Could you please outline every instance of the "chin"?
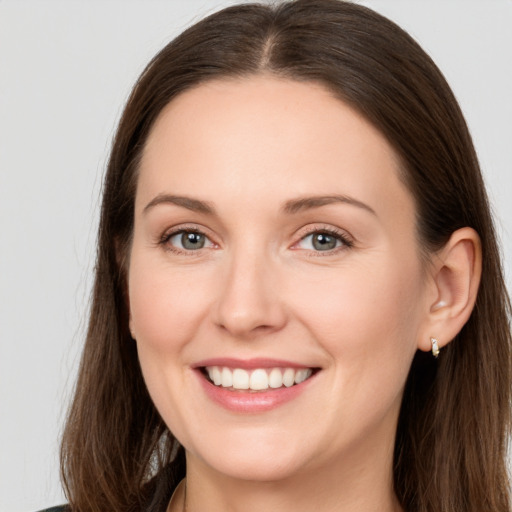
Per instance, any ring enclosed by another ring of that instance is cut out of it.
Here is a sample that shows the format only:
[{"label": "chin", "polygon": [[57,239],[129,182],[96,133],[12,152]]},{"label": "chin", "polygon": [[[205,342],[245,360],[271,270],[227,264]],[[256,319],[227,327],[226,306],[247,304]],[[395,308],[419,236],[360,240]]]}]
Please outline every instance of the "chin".
[{"label": "chin", "polygon": [[253,437],[248,443],[248,436],[236,436],[231,432],[227,439],[221,441],[213,442],[207,446],[198,446],[187,449],[188,457],[200,459],[202,463],[216,472],[231,478],[249,481],[276,481],[283,480],[301,471],[307,463],[307,457],[302,448],[289,439],[283,442],[286,437],[279,435],[272,439],[267,436],[259,436],[258,440]]},{"label": "chin", "polygon": [[278,460],[271,456],[263,458],[259,455],[254,456],[228,457],[216,461],[202,460],[207,464],[215,471],[227,477],[246,481],[259,482],[274,482],[284,480],[298,473],[301,465],[289,460],[284,460],[281,453]]}]

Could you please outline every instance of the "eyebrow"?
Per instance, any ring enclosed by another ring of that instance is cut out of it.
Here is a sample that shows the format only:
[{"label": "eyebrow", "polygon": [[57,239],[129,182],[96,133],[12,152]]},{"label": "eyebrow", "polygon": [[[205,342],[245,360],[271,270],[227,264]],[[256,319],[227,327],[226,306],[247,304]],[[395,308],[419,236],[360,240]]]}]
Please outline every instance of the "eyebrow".
[{"label": "eyebrow", "polygon": [[[352,197],[343,195],[330,195],[326,196],[311,196],[290,200],[284,203],[282,210],[285,214],[295,214],[303,211],[320,207],[336,203],[340,203],[352,205],[367,211],[376,216],[376,212],[368,205]],[[215,209],[211,203],[185,196],[181,196],[166,194],[159,194],[144,207],[144,213],[158,205],[163,204],[172,204],[200,213],[208,215],[216,215]]]},{"label": "eyebrow", "polygon": [[349,204],[367,211],[376,216],[377,216],[376,212],[368,205],[352,197],[343,195],[330,195],[326,196],[314,196],[301,198],[287,201],[282,208],[283,212],[287,214],[294,214],[305,210],[317,208],[327,205],[337,203]]},{"label": "eyebrow", "polygon": [[158,205],[163,204],[172,204],[200,213],[208,215],[215,215],[215,210],[212,204],[208,202],[184,196],[180,196],[165,194],[159,194],[145,206],[143,213],[144,213]]}]

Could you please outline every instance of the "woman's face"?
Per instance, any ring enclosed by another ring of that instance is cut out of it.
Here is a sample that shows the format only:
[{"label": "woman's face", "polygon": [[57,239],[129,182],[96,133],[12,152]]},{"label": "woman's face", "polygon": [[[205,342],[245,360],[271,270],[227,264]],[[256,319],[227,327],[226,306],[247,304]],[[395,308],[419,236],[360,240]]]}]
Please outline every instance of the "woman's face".
[{"label": "woman's face", "polygon": [[366,462],[390,464],[396,423],[405,379],[425,326],[427,280],[419,258],[413,198],[399,178],[397,157],[383,136],[355,112],[318,85],[260,76],[236,80],[213,81],[183,93],[165,108],[153,128],[143,154],[136,197],[135,224],[129,271],[130,326],[137,343],[140,363],[151,396],[167,425],[187,450],[188,463],[243,479],[273,480],[299,473]]}]

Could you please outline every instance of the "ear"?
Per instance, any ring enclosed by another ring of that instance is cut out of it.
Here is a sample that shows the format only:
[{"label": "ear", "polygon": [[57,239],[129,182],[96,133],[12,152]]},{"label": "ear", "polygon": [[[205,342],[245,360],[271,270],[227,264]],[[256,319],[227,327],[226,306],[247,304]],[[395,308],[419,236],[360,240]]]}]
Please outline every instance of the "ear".
[{"label": "ear", "polygon": [[428,288],[426,322],[419,341],[419,348],[424,351],[431,351],[431,338],[437,338],[440,348],[448,344],[460,331],[471,315],[476,299],[481,276],[482,259],[480,238],[474,229],[466,227],[454,232],[444,247],[433,256],[429,271],[431,281]]}]

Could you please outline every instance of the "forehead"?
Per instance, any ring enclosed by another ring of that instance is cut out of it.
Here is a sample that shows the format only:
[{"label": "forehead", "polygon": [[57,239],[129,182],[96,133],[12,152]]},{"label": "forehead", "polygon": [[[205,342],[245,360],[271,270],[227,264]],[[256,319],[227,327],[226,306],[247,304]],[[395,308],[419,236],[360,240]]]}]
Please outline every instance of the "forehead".
[{"label": "forehead", "polygon": [[276,205],[286,195],[327,194],[331,193],[348,194],[378,205],[386,194],[395,202],[404,202],[411,208],[412,199],[399,178],[399,159],[383,135],[357,112],[338,99],[325,87],[316,83],[295,81],[267,76],[254,76],[249,78],[211,81],[187,91],[170,102],[160,114],[148,138],[142,157],[137,200],[149,201],[158,193],[194,194],[200,196],[224,193],[234,203],[275,200]]}]

